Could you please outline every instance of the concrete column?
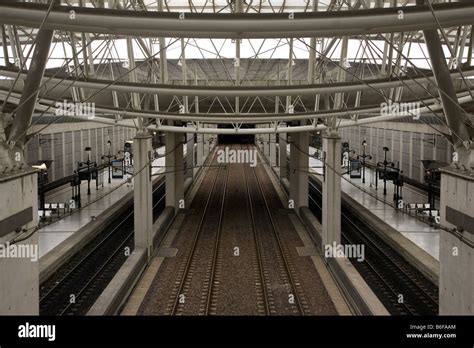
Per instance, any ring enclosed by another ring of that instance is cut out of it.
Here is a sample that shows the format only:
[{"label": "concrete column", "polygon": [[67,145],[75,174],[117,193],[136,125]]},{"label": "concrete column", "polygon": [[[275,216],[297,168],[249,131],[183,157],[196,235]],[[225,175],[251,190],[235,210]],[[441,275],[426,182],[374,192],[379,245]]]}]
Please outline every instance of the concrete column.
[{"label": "concrete column", "polygon": [[405,176],[407,173],[405,168],[403,168],[403,131],[400,131],[399,147],[400,152],[399,153],[399,159],[400,167],[403,171],[404,169]]},{"label": "concrete column", "polygon": [[[212,152],[217,143],[217,135],[215,134],[209,134],[208,147],[209,150],[208,154]],[[217,125],[211,125],[211,127],[217,127]]]},{"label": "concrete column", "polygon": [[341,241],[341,179],[340,175],[341,171],[341,139],[337,133],[331,133],[323,136],[323,155],[325,159],[325,174],[322,193],[322,251],[324,252],[325,245],[333,245],[334,241],[339,245]]},{"label": "concrete column", "polygon": [[280,180],[288,178],[287,177],[287,141],[286,143],[287,137],[287,133],[279,133],[279,166]]},{"label": "concrete column", "polygon": [[[39,262],[38,233],[31,234],[32,229],[38,224],[37,185],[37,173],[29,168],[22,171],[0,174],[0,188],[3,197],[0,212],[0,252],[2,256],[0,260],[0,315],[39,315]],[[15,250],[25,250],[24,257],[16,257],[11,253]],[[29,236],[28,238],[15,244],[13,240]],[[5,157],[0,159],[0,168],[3,168]],[[21,233],[15,232],[16,229],[29,231]]]},{"label": "concrete column", "polygon": [[[183,135],[180,133],[168,132],[166,135],[166,145],[165,149],[166,153],[165,159],[166,171],[166,206],[174,207],[175,210],[179,209],[180,201],[184,199],[184,173],[183,150],[182,139]],[[173,125],[174,121],[170,121],[169,125]]]},{"label": "concrete column", "polygon": [[269,151],[268,150],[269,139],[268,138],[268,134],[262,134],[262,142],[263,140],[262,149],[263,153],[268,160]]},{"label": "concrete column", "polygon": [[[425,139],[424,135],[425,135],[422,131],[420,134],[420,141],[419,139],[420,145],[420,160],[424,160],[425,159],[424,156],[425,151],[424,146],[425,148],[424,137]],[[415,179],[418,180],[423,181],[424,172],[424,168],[422,164],[420,163],[418,163],[419,167],[419,169],[418,173],[416,173]]]},{"label": "concrete column", "polygon": [[203,164],[203,159],[204,161],[203,154],[203,138],[204,140],[203,134],[199,134],[198,132],[197,136],[196,153],[196,167],[194,171],[197,172]]},{"label": "concrete column", "polygon": [[[256,134],[255,138],[256,142],[256,144],[259,150],[263,152],[262,153],[264,152],[264,148],[263,141],[264,143],[264,138],[263,134]],[[262,128],[262,126],[258,125],[257,124],[256,128]]]},{"label": "concrete column", "polygon": [[440,206],[441,224],[455,231],[451,232],[440,229],[440,255],[439,306],[439,315],[474,315],[474,277],[472,269],[474,262],[473,246],[474,242],[474,170],[461,170],[450,167],[442,168]]},{"label": "concrete column", "polygon": [[308,206],[308,179],[309,161],[307,153],[308,151],[308,142],[309,134],[305,131],[300,133],[294,133],[291,135],[290,156],[290,199],[294,201],[294,207],[296,212],[299,213],[299,208]]},{"label": "concrete column", "polygon": [[410,135],[409,152],[409,173],[408,173],[410,178],[413,178],[413,169],[412,165],[413,157],[413,132],[410,132],[409,135]]},{"label": "concrete column", "polygon": [[186,172],[185,174],[186,178],[193,178],[194,168],[194,133],[186,133],[186,149],[187,153],[186,164]]},{"label": "concrete column", "polygon": [[62,177],[64,177],[67,175],[66,172],[66,143],[65,132],[61,132],[62,148]]},{"label": "concrete column", "polygon": [[102,152],[102,147],[101,149],[102,144],[99,142],[98,137],[99,129],[95,129],[95,142],[96,146],[95,153],[95,162],[98,163],[99,163],[99,160],[100,156],[99,152]]},{"label": "concrete column", "polygon": [[152,136],[147,132],[139,132],[134,139],[134,172],[136,175],[134,178],[134,232],[135,246],[146,248],[148,251],[148,257],[151,258],[153,240],[152,231],[153,222],[152,199],[152,184],[150,174],[150,161],[152,150]]},{"label": "concrete column", "polygon": [[[86,132],[85,130],[81,129],[80,132],[80,149],[79,154],[80,152],[80,158],[76,160],[78,161],[76,162],[83,161],[84,161],[84,151],[83,151],[85,147],[84,144],[84,139]],[[77,163],[74,164],[77,165]]]},{"label": "concrete column", "polygon": [[204,140],[203,147],[203,160],[205,160],[209,154],[210,150],[210,134],[204,134],[203,139]]},{"label": "concrete column", "polygon": [[269,157],[269,161],[272,169],[274,170],[276,165],[276,134],[274,133],[269,135],[270,139]]},{"label": "concrete column", "polygon": [[[214,150],[215,146],[216,148],[218,144],[218,136],[217,134],[213,134],[212,137],[213,140],[211,150]],[[219,126],[216,124],[212,125],[216,128]]]},{"label": "concrete column", "polygon": [[[76,153],[75,138],[75,130],[71,131],[72,150],[72,171],[74,171],[76,167],[77,159],[76,161],[76,156],[75,151]],[[68,173],[71,174],[73,173]]]},{"label": "concrete column", "polygon": [[51,171],[50,169],[51,175],[51,180],[53,180],[57,179],[57,175],[55,167],[56,160],[55,157],[55,149],[56,147],[54,133],[52,133],[48,136],[50,136],[51,154],[51,160],[53,160],[52,164],[51,165]]}]

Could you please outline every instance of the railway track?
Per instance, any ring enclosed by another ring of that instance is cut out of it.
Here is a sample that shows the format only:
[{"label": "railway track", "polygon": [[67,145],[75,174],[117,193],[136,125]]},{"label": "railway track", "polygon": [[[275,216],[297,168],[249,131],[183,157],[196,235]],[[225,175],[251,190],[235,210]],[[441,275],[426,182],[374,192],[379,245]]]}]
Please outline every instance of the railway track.
[{"label": "railway track", "polygon": [[[259,301],[259,313],[269,315],[282,314],[303,315],[308,314],[309,310],[302,287],[288,251],[280,236],[280,232],[266,196],[257,169],[244,166],[244,177],[246,188],[248,204],[251,216],[256,256],[256,264],[253,269],[258,268],[260,289],[257,293],[261,294]],[[287,296],[282,296],[281,290],[285,291]],[[280,288],[280,292],[277,297],[275,292]]]},{"label": "railway track", "polygon": [[[359,262],[354,258],[349,258],[352,264],[360,272],[371,288],[392,315],[438,315],[438,291],[436,286],[410,265],[392,248],[377,236],[371,228],[363,223],[355,214],[351,214],[342,207],[341,213],[342,239],[342,244],[365,245],[365,261]],[[310,178],[309,187],[310,208],[321,222],[321,190],[314,180]]]},{"label": "railway track", "polygon": [[[194,296],[190,292],[195,289],[195,283],[201,283],[198,315],[209,315],[215,313],[216,307],[216,300],[214,294],[214,287],[218,284],[220,269],[218,263],[220,256],[220,238],[225,205],[226,192],[230,166],[219,165],[212,179],[212,185],[201,213],[199,222],[195,229],[192,242],[188,247],[186,251],[186,256],[179,269],[176,281],[168,301],[166,312],[167,315],[177,315],[186,314],[187,307],[186,304],[190,302],[189,298]],[[211,245],[211,252],[206,248]],[[205,274],[201,274],[204,269]]]},{"label": "railway track", "polygon": [[[230,163],[217,163],[216,157],[222,147],[218,148],[188,209],[181,212],[176,225],[170,229],[174,233],[166,238],[173,253],[171,257],[165,257],[138,311],[142,315],[296,315],[337,314],[331,302],[310,258],[300,257],[299,249],[303,244],[276,192],[270,179],[262,166],[250,167],[243,157],[244,153],[233,153],[235,161],[229,158]],[[234,146],[231,150],[240,149]]]},{"label": "railway track", "polygon": [[[221,280],[222,250],[221,234],[223,227],[223,219],[226,208],[226,194],[229,177],[230,165],[219,165],[215,173],[209,180],[210,189],[193,234],[191,243],[187,246],[183,260],[178,269],[176,280],[168,299],[165,315],[181,315],[185,314],[202,315],[217,315],[219,285]],[[252,267],[256,279],[257,309],[257,314],[266,315],[288,314],[295,315],[305,315],[308,310],[302,289],[290,260],[289,254],[280,238],[277,226],[261,184],[258,173],[247,165],[242,165],[242,177],[244,181],[248,211],[251,221],[255,252]],[[278,292],[278,300],[276,300],[275,292]]]},{"label": "railway track", "polygon": [[[40,315],[85,315],[130,254],[134,248],[133,225],[133,203],[127,206],[122,214],[116,219],[101,233],[90,242],[67,263],[63,266],[50,278],[41,285],[40,296]],[[165,182],[162,178],[155,186],[153,190],[153,215],[155,220],[164,207],[165,199]]]},{"label": "railway track", "polygon": [[275,302],[272,291],[268,288],[269,282],[270,284],[268,271],[265,266],[266,266],[263,255],[264,251],[262,248],[256,223],[255,210],[252,201],[252,196],[245,168],[246,167],[242,166],[242,174],[245,184],[247,196],[247,205],[251,221],[255,252],[253,259],[253,266],[254,276],[256,279],[257,309],[259,314],[267,315],[276,314]]}]

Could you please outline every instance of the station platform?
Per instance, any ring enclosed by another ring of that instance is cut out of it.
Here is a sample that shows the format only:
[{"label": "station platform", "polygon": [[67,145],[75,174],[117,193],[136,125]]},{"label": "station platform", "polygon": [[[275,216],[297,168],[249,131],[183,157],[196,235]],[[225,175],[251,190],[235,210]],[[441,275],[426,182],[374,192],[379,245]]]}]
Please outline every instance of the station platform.
[{"label": "station platform", "polygon": [[[341,190],[366,208],[370,212],[382,220],[388,225],[415,244],[434,258],[439,261],[439,230],[434,227],[427,221],[426,223],[393,207],[394,201],[393,199],[394,187],[393,183],[387,181],[387,194],[383,196],[383,181],[379,179],[378,186],[376,190],[375,182],[376,178],[375,171],[366,167],[366,181],[364,185],[361,178],[350,178],[350,174],[344,174],[341,183]],[[402,195],[404,204],[413,203],[427,203],[429,198],[418,190],[406,185],[403,186]],[[310,171],[320,175],[323,173],[322,162],[313,156],[316,149],[310,146],[309,151],[310,156],[309,161]],[[439,207],[439,201],[436,201],[436,206]]]},{"label": "station platform", "polygon": [[[106,209],[112,206],[123,198],[127,194],[133,191],[133,180],[127,182],[132,175],[126,174],[123,179],[112,178],[110,185],[108,182],[108,170],[104,171],[103,186],[95,187],[95,179],[91,185],[91,195],[87,194],[88,181],[83,181],[80,188],[81,196],[81,208],[64,217],[58,221],[52,223],[45,226],[39,230],[39,253],[41,258],[71,236],[96,218],[103,214]],[[59,190],[53,192],[45,197],[45,203],[64,203],[70,200],[72,195],[70,185]],[[152,173],[156,175],[164,171],[165,157],[161,157],[154,160],[153,164]],[[164,146],[157,149],[158,155],[162,156],[165,152]]]}]

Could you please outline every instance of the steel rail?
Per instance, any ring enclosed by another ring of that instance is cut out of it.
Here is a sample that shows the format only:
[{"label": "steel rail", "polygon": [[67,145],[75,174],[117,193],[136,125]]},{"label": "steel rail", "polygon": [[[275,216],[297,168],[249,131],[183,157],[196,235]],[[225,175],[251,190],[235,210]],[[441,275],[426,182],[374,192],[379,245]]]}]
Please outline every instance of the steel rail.
[{"label": "steel rail", "polygon": [[251,218],[252,229],[255,245],[255,249],[258,266],[260,282],[263,296],[265,312],[266,316],[271,314],[270,307],[269,298],[266,279],[264,269],[264,263],[263,263],[259,236],[257,231],[257,227],[253,202],[252,195],[249,184],[248,176],[245,169],[245,165],[241,166],[242,170],[243,179],[245,183],[245,190],[247,194],[247,205],[249,214]]},{"label": "steel rail", "polygon": [[[204,226],[204,222],[208,214],[209,210],[209,206],[217,184],[222,166],[219,166],[217,169],[216,174],[213,180],[211,188],[208,195],[198,224],[195,231],[190,250],[187,255],[185,261],[185,267],[178,286],[177,292],[173,292],[173,305],[170,311],[170,315],[175,315],[178,311],[180,296],[183,292],[190,269],[194,259],[197,246],[199,240]],[[214,156],[215,159],[215,153]]]},{"label": "steel rail", "polygon": [[279,234],[279,229],[277,226],[266,197],[264,191],[262,187],[262,183],[259,178],[255,168],[252,168],[252,172],[256,183],[258,187],[258,192],[260,193],[265,211],[270,223],[272,234],[275,240],[278,247],[278,252],[279,254],[288,278],[289,284],[292,289],[296,307],[301,315],[305,316],[305,310],[304,310],[296,284],[295,278],[290,266],[287,253],[285,252],[282,241]]},{"label": "steel rail", "polygon": [[[119,246],[115,248],[115,251],[103,262],[99,268],[89,279],[86,284],[81,287],[81,288],[75,295],[76,298],[80,298],[84,292],[89,289],[91,285],[93,285],[94,281],[102,275],[105,269],[109,266],[111,262],[118,254],[124,250],[124,246],[128,244],[134,235],[134,231],[129,232],[123,239]],[[67,306],[63,309],[59,315],[61,316],[65,315],[68,311],[75,303],[69,302]],[[165,196],[163,195],[155,205],[153,205],[153,210],[164,200]],[[130,213],[129,215],[123,220],[128,220],[130,217]]]},{"label": "steel rail", "polygon": [[226,170],[224,181],[224,185],[222,194],[221,201],[219,216],[217,229],[215,238],[213,254],[210,272],[209,279],[209,285],[206,297],[205,315],[211,315],[211,308],[213,297],[214,284],[217,278],[216,276],[217,270],[216,272],[217,267],[220,243],[221,239],[221,234],[224,217],[226,196],[227,194],[227,187],[229,179],[230,173],[230,164],[228,164]]}]

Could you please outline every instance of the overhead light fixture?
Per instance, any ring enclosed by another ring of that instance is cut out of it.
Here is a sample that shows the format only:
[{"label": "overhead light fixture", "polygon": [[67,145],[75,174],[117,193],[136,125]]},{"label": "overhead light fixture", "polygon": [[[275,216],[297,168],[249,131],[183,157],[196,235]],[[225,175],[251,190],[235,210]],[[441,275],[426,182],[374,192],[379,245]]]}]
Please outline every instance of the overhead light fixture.
[{"label": "overhead light fixture", "polygon": [[40,164],[42,165],[32,165],[32,169],[33,168],[41,170],[46,170],[47,168],[46,164],[44,163]]}]

